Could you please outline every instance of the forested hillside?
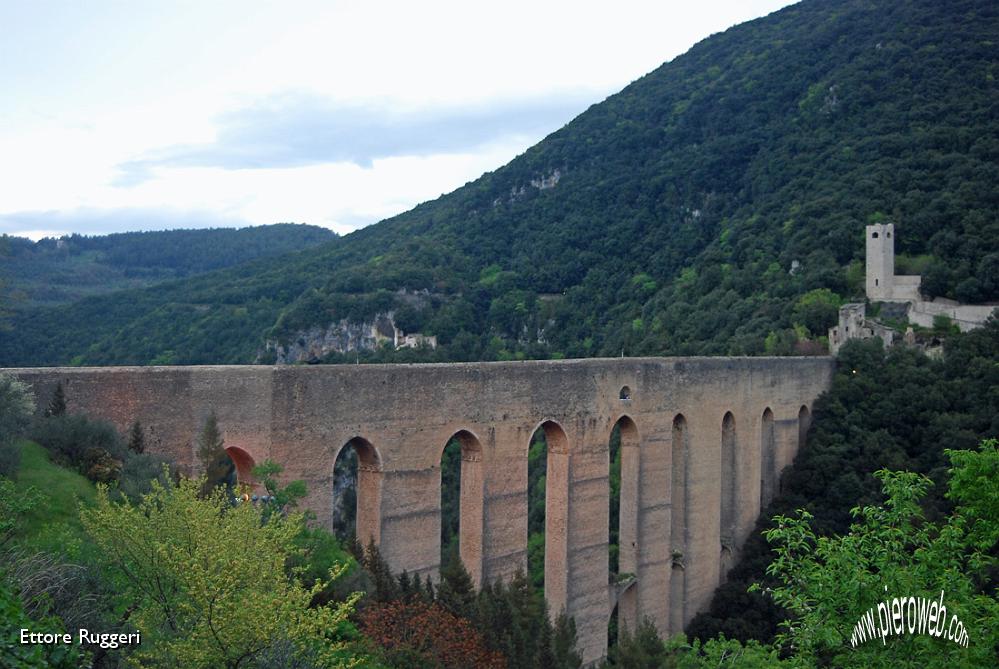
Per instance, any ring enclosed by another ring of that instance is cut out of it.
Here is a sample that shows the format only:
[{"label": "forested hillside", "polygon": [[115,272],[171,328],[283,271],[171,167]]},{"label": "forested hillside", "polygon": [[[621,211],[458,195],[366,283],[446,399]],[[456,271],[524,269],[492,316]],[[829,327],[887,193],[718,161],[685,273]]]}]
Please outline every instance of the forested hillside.
[{"label": "forested hillside", "polygon": [[15,308],[71,302],[87,296],[140,287],[228,267],[257,258],[275,256],[332,240],[336,234],[317,226],[290,224],[277,224],[239,229],[220,228],[118,233],[98,236],[68,235],[58,239],[48,238],[35,242],[20,237],[4,236],[0,241],[0,277],[10,283],[11,289],[19,293]]},{"label": "forested hillside", "polygon": [[[408,360],[659,354],[759,354],[811,351],[834,317],[838,302],[861,292],[864,224],[886,219],[896,223],[900,270],[920,269],[927,292],[973,302],[999,299],[999,59],[999,6],[986,0],[872,2],[868,0],[809,0],[713,36],[589,110],[506,166],[434,201],[321,247],[163,286],[86,300],[68,307],[21,312],[0,341],[0,364],[251,362],[267,338],[291,340],[308,327],[395,310],[401,328],[439,336],[438,351],[369,352],[364,359]],[[403,302],[401,290],[428,292],[420,303]]]}]

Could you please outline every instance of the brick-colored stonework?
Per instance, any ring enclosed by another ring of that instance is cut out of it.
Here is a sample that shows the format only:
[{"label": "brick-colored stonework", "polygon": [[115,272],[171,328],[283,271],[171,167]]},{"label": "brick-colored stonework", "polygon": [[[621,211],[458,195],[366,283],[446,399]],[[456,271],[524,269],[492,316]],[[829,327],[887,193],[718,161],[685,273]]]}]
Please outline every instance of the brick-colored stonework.
[{"label": "brick-colored stonework", "polygon": [[[441,454],[454,434],[463,444],[460,552],[475,580],[505,578],[526,567],[527,521],[527,452],[532,433],[543,426],[548,436],[546,595],[554,611],[564,608],[575,618],[583,658],[590,663],[605,655],[607,622],[617,601],[625,623],[648,615],[666,635],[704,608],[757,518],[761,499],[775,494],[779,472],[790,462],[802,441],[814,399],[829,386],[834,368],[831,358],[623,358],[500,363],[283,367],[252,366],[5,369],[31,384],[41,407],[47,404],[58,381],[63,383],[69,409],[108,419],[124,431],[137,418],[146,427],[149,451],[168,454],[189,468],[194,466],[194,440],[208,412],[215,410],[227,446],[240,448],[257,463],[268,457],[284,465],[287,479],[304,479],[309,489],[307,504],[322,523],[330,523],[333,464],[341,448],[351,442],[359,452],[358,528],[363,540],[373,535],[393,570],[436,576],[439,559]],[[635,574],[633,583],[608,584],[608,438],[616,423],[622,421],[621,571]]]}]

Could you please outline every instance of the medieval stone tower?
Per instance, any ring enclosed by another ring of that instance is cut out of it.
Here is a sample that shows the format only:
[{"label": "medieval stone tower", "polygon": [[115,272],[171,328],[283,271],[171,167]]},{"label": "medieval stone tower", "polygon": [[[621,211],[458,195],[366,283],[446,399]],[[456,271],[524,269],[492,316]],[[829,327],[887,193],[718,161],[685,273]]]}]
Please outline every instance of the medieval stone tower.
[{"label": "medieval stone tower", "polygon": [[866,293],[869,300],[876,301],[905,302],[919,303],[922,299],[919,292],[921,277],[917,275],[895,275],[894,268],[894,226],[890,223],[866,226]]},{"label": "medieval stone tower", "polygon": [[870,225],[866,226],[866,293],[868,298],[872,300],[889,300],[893,298],[894,270],[894,227],[892,223]]}]

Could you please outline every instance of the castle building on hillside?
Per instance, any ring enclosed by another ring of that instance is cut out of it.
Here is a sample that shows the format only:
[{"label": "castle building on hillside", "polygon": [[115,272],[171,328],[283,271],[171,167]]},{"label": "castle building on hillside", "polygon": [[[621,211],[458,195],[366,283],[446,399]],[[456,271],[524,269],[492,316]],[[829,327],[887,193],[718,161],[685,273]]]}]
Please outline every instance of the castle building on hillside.
[{"label": "castle building on hillside", "polygon": [[[982,326],[998,305],[967,305],[943,298],[925,300],[920,292],[921,276],[895,275],[894,250],[894,224],[866,225],[866,276],[865,289],[868,302],[887,303],[892,311],[912,324],[926,328],[932,328],[936,317],[943,316],[958,326],[962,332]],[[840,308],[838,325],[831,328],[828,334],[830,353],[835,354],[848,339],[865,339],[877,336],[888,346],[899,340],[899,333],[887,326],[866,317],[866,303],[847,303]],[[913,338],[910,331],[906,340]]]}]

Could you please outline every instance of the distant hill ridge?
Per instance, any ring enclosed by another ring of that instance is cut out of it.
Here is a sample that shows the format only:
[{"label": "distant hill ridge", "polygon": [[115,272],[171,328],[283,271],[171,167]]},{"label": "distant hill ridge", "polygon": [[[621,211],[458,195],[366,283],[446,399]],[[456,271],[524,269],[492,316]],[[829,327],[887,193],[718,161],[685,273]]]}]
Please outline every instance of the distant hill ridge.
[{"label": "distant hill ridge", "polygon": [[48,305],[74,301],[83,297],[129,288],[145,287],[164,281],[229,267],[256,258],[274,256],[336,239],[335,233],[322,227],[300,224],[276,224],[241,228],[185,229],[116,233],[104,235],[71,235],[34,241],[14,236],[4,236],[0,241],[0,275],[22,293],[27,304]]},{"label": "distant hill ridge", "polygon": [[[892,221],[899,232],[899,272],[921,274],[924,292],[976,303],[999,299],[999,63],[996,59],[999,6],[987,0],[930,1],[808,0],[709,38],[584,113],[507,165],[437,200],[328,244],[148,289],[89,299],[69,306],[21,313],[0,340],[0,364],[119,363],[236,363],[256,360],[265,340],[291,340],[311,328],[392,312],[401,330],[437,335],[437,351],[370,351],[349,360],[457,360],[555,356],[788,353],[819,350],[840,301],[863,294],[863,227],[870,222]],[[398,300],[402,289],[429,295],[419,307]],[[92,322],[83,332],[66,325]]]}]

